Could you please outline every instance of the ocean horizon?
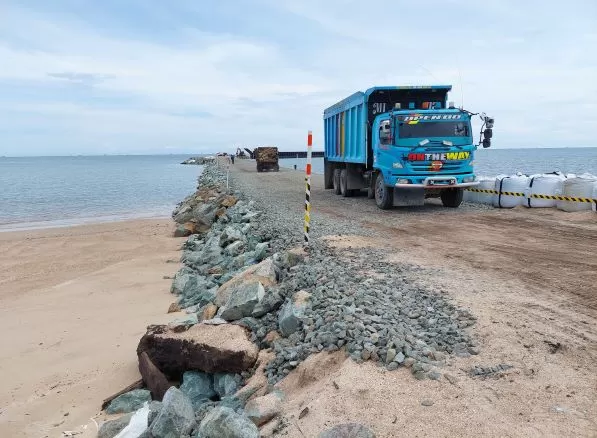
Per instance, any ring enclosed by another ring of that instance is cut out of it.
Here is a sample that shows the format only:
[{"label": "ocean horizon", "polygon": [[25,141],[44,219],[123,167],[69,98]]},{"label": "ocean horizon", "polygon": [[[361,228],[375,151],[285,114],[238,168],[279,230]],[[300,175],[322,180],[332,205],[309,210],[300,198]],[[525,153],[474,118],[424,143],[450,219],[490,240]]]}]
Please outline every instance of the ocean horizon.
[{"label": "ocean horizon", "polygon": [[[25,157],[0,157],[0,231],[8,231],[70,226],[88,223],[106,222],[129,219],[169,217],[172,210],[184,197],[194,192],[202,166],[179,164],[191,156],[203,156],[216,154],[188,154],[130,155],[92,155]],[[579,174],[586,173],[597,174],[597,148],[519,148],[478,150],[475,159],[476,175],[491,176],[520,172],[526,174],[547,173],[556,171]],[[280,166],[291,169],[296,165],[298,170],[303,170],[307,159],[281,159]],[[313,163],[313,173],[323,173],[323,158],[314,158]]]}]

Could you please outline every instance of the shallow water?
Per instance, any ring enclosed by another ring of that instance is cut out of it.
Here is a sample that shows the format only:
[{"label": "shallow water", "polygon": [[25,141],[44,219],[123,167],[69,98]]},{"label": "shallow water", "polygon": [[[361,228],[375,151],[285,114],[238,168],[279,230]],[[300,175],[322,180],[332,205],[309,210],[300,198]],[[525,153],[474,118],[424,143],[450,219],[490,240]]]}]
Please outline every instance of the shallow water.
[{"label": "shallow water", "polygon": [[189,155],[157,156],[121,156],[0,158],[0,230],[72,225],[89,222],[103,222],[122,219],[169,216],[175,205],[185,196],[195,190],[197,176],[201,173],[202,166],[184,166],[179,164]]}]

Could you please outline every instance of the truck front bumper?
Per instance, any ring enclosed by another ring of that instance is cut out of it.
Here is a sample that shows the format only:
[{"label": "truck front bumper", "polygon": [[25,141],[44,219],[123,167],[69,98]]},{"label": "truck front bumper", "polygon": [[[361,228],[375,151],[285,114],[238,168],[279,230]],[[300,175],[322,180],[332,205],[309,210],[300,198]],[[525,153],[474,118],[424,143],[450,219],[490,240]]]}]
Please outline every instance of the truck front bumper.
[{"label": "truck front bumper", "polygon": [[[459,181],[459,178],[452,176],[435,176],[424,178],[420,183],[401,183],[400,181],[407,178],[398,178],[394,186],[397,188],[415,188],[436,189],[459,188],[469,187],[478,185],[479,181],[467,182]],[[462,177],[460,177],[461,181]]]}]

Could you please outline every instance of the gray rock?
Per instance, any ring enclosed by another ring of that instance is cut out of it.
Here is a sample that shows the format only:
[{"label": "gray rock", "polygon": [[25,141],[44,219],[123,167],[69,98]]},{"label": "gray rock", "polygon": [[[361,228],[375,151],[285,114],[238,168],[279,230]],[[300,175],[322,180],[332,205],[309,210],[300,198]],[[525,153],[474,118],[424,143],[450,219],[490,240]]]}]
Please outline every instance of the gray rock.
[{"label": "gray rock", "polygon": [[405,356],[402,352],[398,352],[394,358],[393,360],[399,364],[401,364],[405,362]]},{"label": "gray rock", "polygon": [[99,429],[98,434],[98,438],[113,438],[128,425],[133,414],[132,412],[122,416],[117,419],[107,421],[103,423]]},{"label": "gray rock", "polygon": [[150,426],[158,415],[161,410],[163,405],[162,402],[158,401],[153,401],[149,403],[148,425],[149,426]]},{"label": "gray rock", "polygon": [[198,324],[198,319],[196,314],[192,313],[183,318],[179,318],[172,321],[167,325],[172,331],[178,332],[186,330],[193,325]]},{"label": "gray rock", "polygon": [[305,313],[308,307],[311,295],[304,291],[299,291],[293,295],[293,297],[285,303],[280,312],[278,322],[282,336],[286,337],[295,332],[300,328],[301,320]]},{"label": "gray rock", "polygon": [[254,253],[254,257],[257,261],[261,261],[266,258],[267,254],[267,250],[269,246],[269,242],[261,242],[263,243],[258,243],[255,247]]},{"label": "gray rock", "polygon": [[224,249],[224,253],[229,256],[234,257],[235,257],[242,253],[244,246],[244,242],[243,242],[239,240],[234,242],[230,244]]},{"label": "gray rock", "polygon": [[259,431],[256,425],[243,415],[237,413],[231,408],[219,406],[211,410],[202,420],[198,430],[198,436],[202,438],[259,438]]},{"label": "gray rock", "polygon": [[388,371],[392,371],[396,370],[399,366],[400,365],[396,362],[390,362],[386,367],[386,368]]},{"label": "gray rock", "polygon": [[171,293],[178,295],[182,294],[186,284],[189,280],[193,273],[190,269],[186,268],[182,268],[181,270],[177,272],[174,278],[171,288]]},{"label": "gray rock", "polygon": [[192,430],[196,427],[196,422],[192,403],[184,393],[175,387],[171,387],[164,396],[162,409],[151,426],[150,431],[155,438],[179,438],[190,434]]},{"label": "gray rock", "polygon": [[367,427],[363,425],[355,423],[350,423],[346,424],[341,424],[319,434],[317,438],[375,438],[375,435],[373,431]]},{"label": "gray rock", "polygon": [[278,309],[283,303],[283,299],[280,295],[276,290],[270,290],[265,292],[263,299],[254,307],[252,314],[253,317],[259,318],[273,311]]},{"label": "gray rock", "polygon": [[421,405],[424,406],[428,407],[433,405],[434,403],[434,401],[429,399],[425,399],[421,401]]},{"label": "gray rock", "polygon": [[220,236],[220,240],[219,244],[222,248],[234,242],[243,240],[243,234],[241,230],[232,225],[226,227]]},{"label": "gray rock", "polygon": [[132,412],[142,407],[145,402],[151,402],[151,394],[149,390],[143,389],[136,389],[119,396],[112,400],[106,409],[106,413],[111,414]]},{"label": "gray rock", "polygon": [[258,281],[252,281],[247,283],[244,283],[234,288],[225,306],[219,310],[218,315],[223,319],[230,321],[237,320],[243,317],[251,315],[255,307],[260,300],[263,299],[265,292],[262,284]]},{"label": "gray rock", "polygon": [[395,349],[389,348],[386,355],[386,364],[388,364],[392,362],[396,356],[397,354]]},{"label": "gray rock", "polygon": [[217,373],[213,375],[213,386],[214,390],[221,398],[232,395],[237,392],[240,387],[241,381],[242,383],[242,378],[240,374],[226,373]]},{"label": "gray rock", "polygon": [[214,389],[214,380],[210,374],[197,371],[188,371],[183,374],[183,382],[180,389],[190,400],[195,410],[197,410],[201,405],[209,400],[216,395],[216,391]]}]

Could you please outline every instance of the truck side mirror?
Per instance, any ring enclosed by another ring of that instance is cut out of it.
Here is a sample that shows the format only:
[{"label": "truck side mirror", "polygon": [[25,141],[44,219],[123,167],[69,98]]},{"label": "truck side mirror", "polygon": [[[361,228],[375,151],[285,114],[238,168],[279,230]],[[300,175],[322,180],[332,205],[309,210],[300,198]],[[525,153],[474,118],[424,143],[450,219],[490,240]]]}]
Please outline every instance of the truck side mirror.
[{"label": "truck side mirror", "polygon": [[487,139],[491,139],[492,137],[492,129],[490,128],[488,128],[484,130],[484,137]]},{"label": "truck side mirror", "polygon": [[484,138],[483,142],[482,143],[483,148],[489,148],[491,145],[491,140],[488,138]]}]

